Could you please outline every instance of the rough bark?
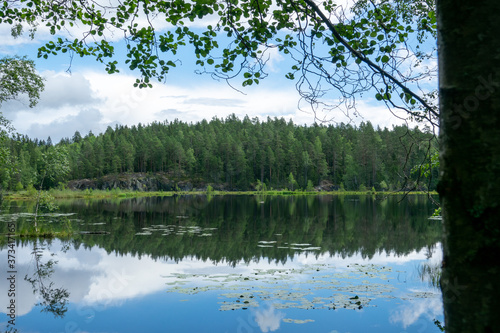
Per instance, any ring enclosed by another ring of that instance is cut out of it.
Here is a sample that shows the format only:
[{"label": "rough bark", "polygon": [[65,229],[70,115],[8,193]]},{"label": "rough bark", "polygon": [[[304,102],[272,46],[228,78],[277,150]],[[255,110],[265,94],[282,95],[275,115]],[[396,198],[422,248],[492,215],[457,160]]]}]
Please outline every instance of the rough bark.
[{"label": "rough bark", "polygon": [[500,127],[500,1],[496,0],[437,0],[438,22],[440,107],[441,177],[438,189],[441,197],[445,238],[443,243],[444,257],[441,285],[443,294],[446,332],[500,332],[500,261]]}]

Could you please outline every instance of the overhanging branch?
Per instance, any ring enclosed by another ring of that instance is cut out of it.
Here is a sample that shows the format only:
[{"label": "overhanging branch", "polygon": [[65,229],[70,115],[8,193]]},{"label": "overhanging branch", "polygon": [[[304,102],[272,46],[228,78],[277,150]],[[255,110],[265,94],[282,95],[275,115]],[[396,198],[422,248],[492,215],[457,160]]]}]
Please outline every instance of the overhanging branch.
[{"label": "overhanging branch", "polygon": [[366,64],[375,72],[387,78],[396,85],[402,89],[404,93],[408,94],[420,103],[431,114],[435,117],[439,117],[438,113],[428,103],[415,93],[408,88],[401,82],[392,75],[386,71],[378,65],[372,61],[362,53],[354,49],[338,32],[335,27],[325,15],[312,0],[303,0],[313,11],[329,29],[334,37],[345,47],[358,59],[362,62]]}]

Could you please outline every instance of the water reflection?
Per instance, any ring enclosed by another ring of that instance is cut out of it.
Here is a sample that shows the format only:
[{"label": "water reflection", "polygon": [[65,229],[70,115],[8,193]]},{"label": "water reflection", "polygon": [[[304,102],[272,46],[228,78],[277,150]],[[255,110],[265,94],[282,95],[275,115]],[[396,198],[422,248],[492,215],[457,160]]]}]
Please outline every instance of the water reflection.
[{"label": "water reflection", "polygon": [[[67,310],[67,306],[69,294],[68,290],[64,288],[56,286],[52,280],[52,276],[55,270],[55,266],[58,262],[53,257],[57,254],[53,253],[50,253],[50,245],[48,242],[41,240],[34,240],[32,256],[33,260],[33,271],[25,275],[24,280],[30,283],[34,294],[38,295],[39,303],[36,305],[42,307],[41,311],[44,312],[53,314],[55,318],[63,317]],[[44,252],[49,251],[49,259],[44,258]],[[63,254],[68,248],[67,246],[63,246],[62,250]]]},{"label": "water reflection", "polygon": [[[150,256],[115,255],[97,247],[83,249],[71,249],[58,255],[58,264],[52,277],[53,284],[65,286],[71,293],[69,297],[70,307],[65,321],[51,321],[37,318],[32,310],[38,301],[30,296],[28,285],[19,286],[21,303],[30,308],[20,316],[30,322],[47,327],[46,333],[64,331],[64,325],[84,331],[98,328],[101,323],[114,312],[119,311],[125,316],[134,316],[131,311],[153,322],[159,323],[149,312],[150,306],[172,314],[172,321],[178,316],[171,312],[181,308],[191,314],[214,310],[220,313],[232,313],[226,317],[211,313],[222,320],[233,320],[235,325],[251,325],[253,331],[271,332],[281,329],[289,331],[292,324],[299,326],[316,324],[322,327],[333,318],[349,327],[342,319],[346,314],[338,311],[359,311],[365,317],[372,312],[385,317],[386,325],[392,324],[409,331],[440,316],[442,311],[439,293],[416,281],[411,281],[412,269],[418,263],[427,260],[425,251],[415,251],[404,257],[386,253],[377,254],[371,260],[363,259],[361,255],[349,257],[322,255],[315,257],[299,254],[285,264],[263,261],[230,265],[189,258],[179,261],[154,259]],[[386,314],[379,312],[392,302],[396,305]],[[145,300],[148,305],[144,308],[134,304]],[[337,310],[325,318],[325,309]],[[119,331],[133,331],[119,325]],[[185,321],[185,315],[180,314],[178,320]],[[381,319],[371,318],[376,323]],[[316,313],[304,309],[321,311]]]},{"label": "water reflection", "polygon": [[[395,201],[307,197],[301,198],[265,198],[263,204],[251,197],[222,198],[214,196],[211,201],[195,197],[192,209],[188,198],[177,198],[116,201],[82,201],[59,203],[62,211],[75,213],[72,223],[85,231],[106,230],[110,235],[78,235],[66,245],[56,240],[51,245],[51,252],[58,253],[50,280],[53,285],[69,290],[64,318],[51,319],[37,315],[36,306],[41,300],[32,294],[29,282],[19,280],[19,302],[24,308],[18,312],[21,331],[58,332],[98,331],[105,332],[171,331],[176,332],[210,331],[231,332],[255,332],[350,331],[419,332],[425,324],[432,333],[434,319],[442,319],[442,305],[439,290],[422,281],[418,268],[440,262],[439,226],[427,220],[427,213],[433,209],[423,201],[414,199],[400,208]],[[26,270],[33,262],[31,255],[34,242],[19,242],[18,247],[19,271]],[[15,214],[21,207],[14,206],[6,213]],[[6,295],[0,294],[0,304],[6,304]],[[0,257],[6,257],[6,247],[2,246]]]},{"label": "water reflection", "polygon": [[270,307],[260,309],[255,311],[255,321],[259,327],[262,332],[271,332],[275,331],[280,328],[281,321],[285,318],[285,314],[282,312],[277,310],[272,306],[268,306]]},{"label": "water reflection", "polygon": [[[72,225],[86,231],[107,231],[112,234],[105,237],[101,235],[82,235],[74,238],[75,246],[89,246],[98,245],[108,250],[123,254],[131,253],[139,255],[148,254],[156,258],[180,260],[192,256],[200,260],[225,261],[235,264],[242,260],[247,262],[264,257],[281,263],[298,253],[306,251],[314,255],[321,253],[337,253],[345,257],[360,253],[364,257],[369,258],[382,251],[405,255],[416,249],[431,247],[441,240],[441,224],[427,220],[434,208],[425,196],[410,196],[400,203],[402,198],[393,196],[388,198],[319,196],[295,197],[265,197],[263,203],[255,197],[245,196],[213,197],[210,201],[204,196],[187,197],[143,198],[119,200],[86,201],[82,200],[58,203],[62,211],[77,213]],[[299,244],[318,250],[311,252],[292,245]]]},{"label": "water reflection", "polygon": [[433,320],[442,315],[443,309],[441,294],[430,295],[430,298],[426,298],[411,300],[404,305],[400,305],[395,309],[390,318],[390,323],[401,324],[404,330],[411,326],[415,326],[420,327],[422,333],[428,331],[432,328],[434,329]]}]

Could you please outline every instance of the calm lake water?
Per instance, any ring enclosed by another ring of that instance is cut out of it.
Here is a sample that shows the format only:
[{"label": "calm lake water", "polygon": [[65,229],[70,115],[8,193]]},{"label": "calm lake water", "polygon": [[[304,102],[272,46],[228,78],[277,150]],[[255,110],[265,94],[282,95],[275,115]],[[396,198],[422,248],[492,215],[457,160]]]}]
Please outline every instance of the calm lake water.
[{"label": "calm lake water", "polygon": [[[15,245],[16,310],[15,326],[8,325],[7,307],[13,298],[8,295],[10,273],[6,265],[9,247],[5,236],[0,241],[0,260],[2,269],[0,279],[0,331],[14,328],[21,332],[334,332],[440,332],[433,320],[444,321],[440,289],[436,285],[441,259],[441,224],[428,218],[435,208],[426,197],[314,196],[284,197],[234,196],[217,197],[187,196],[180,197],[60,201],[57,214],[44,214],[41,221],[46,227],[61,228],[70,223],[73,229],[82,232],[69,241],[18,241]],[[4,202],[0,214],[0,232],[5,233],[8,222],[15,222],[18,231],[32,224],[33,202]]]}]

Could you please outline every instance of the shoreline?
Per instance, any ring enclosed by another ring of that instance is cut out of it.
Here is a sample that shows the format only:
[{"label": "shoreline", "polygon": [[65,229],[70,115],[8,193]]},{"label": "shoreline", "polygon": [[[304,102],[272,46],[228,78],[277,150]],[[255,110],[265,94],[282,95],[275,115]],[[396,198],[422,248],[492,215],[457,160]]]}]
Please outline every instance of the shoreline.
[{"label": "shoreline", "polygon": [[[270,196],[291,196],[314,195],[335,195],[337,196],[346,195],[437,195],[437,191],[385,191],[381,192],[371,191],[291,191],[284,190],[280,191],[275,190],[269,191],[213,191],[209,192],[205,191],[143,191],[105,190],[49,190],[42,192],[47,193],[56,199],[93,199],[116,198],[160,197],[191,196],[199,195],[214,196],[237,195]],[[3,196],[3,200],[37,200],[37,193],[27,193],[25,190],[20,192],[6,193]]]}]

